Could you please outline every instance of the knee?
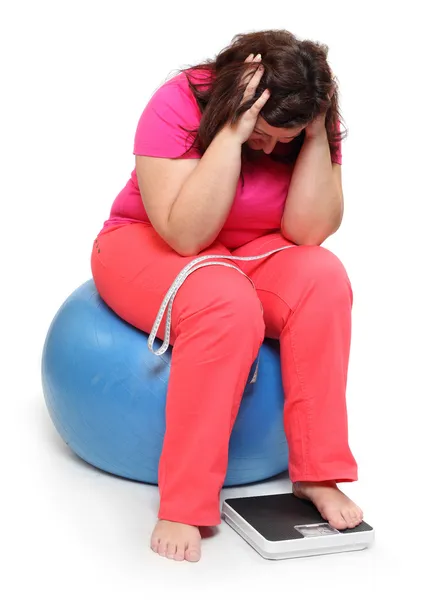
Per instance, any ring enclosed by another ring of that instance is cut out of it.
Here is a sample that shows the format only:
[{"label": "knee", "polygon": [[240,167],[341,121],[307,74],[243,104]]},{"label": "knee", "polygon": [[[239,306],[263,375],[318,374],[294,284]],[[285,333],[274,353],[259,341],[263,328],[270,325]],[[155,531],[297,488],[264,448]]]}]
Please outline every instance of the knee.
[{"label": "knee", "polygon": [[[263,341],[265,333],[265,326],[261,304],[255,289],[247,277],[232,269],[213,266],[199,270],[195,273],[184,283],[183,287],[188,286],[180,300],[181,309],[176,314],[176,325],[181,330],[185,324],[193,321],[193,326],[202,332],[212,332],[208,339],[214,339],[215,335],[233,339],[233,343],[251,346],[258,350]],[[189,294],[191,289],[192,299],[188,300]]]},{"label": "knee", "polygon": [[226,290],[219,303],[216,302],[216,308],[218,316],[218,326],[224,327],[227,335],[231,335],[236,339],[238,344],[245,345],[247,344],[258,350],[264,339],[265,331],[265,325],[261,303],[255,289],[248,279],[240,275],[239,276],[243,278],[242,285],[234,286],[229,290]]},{"label": "knee", "polygon": [[341,260],[331,251],[321,246],[304,246],[299,248],[299,252],[305,253],[305,260],[298,261],[298,269],[297,276],[300,269],[300,263],[304,265],[301,275],[305,278],[310,289],[315,293],[320,294],[331,302],[336,299],[348,302],[353,303],[353,292],[350,280],[347,272]]}]

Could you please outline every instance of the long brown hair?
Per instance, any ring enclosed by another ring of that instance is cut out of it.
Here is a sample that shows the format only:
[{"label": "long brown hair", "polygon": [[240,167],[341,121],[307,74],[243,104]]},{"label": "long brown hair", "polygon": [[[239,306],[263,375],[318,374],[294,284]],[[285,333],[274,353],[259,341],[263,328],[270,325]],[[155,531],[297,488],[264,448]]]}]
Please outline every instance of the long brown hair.
[{"label": "long brown hair", "polygon": [[[327,60],[328,49],[326,45],[307,40],[299,40],[288,30],[266,30],[257,32],[236,35],[230,44],[214,58],[179,71],[185,73],[190,88],[202,113],[198,130],[187,130],[192,136],[192,146],[203,153],[221,128],[228,123],[234,124],[244,112],[248,110],[266,88],[270,89],[271,95],[260,114],[270,126],[290,128],[304,126],[326,110],[326,129],[331,152],[336,150],[338,142],[346,137],[346,131],[338,127],[338,123],[343,124],[338,104],[338,88]],[[245,83],[242,87],[242,78],[249,65],[244,60],[250,53],[261,54],[264,72],[254,98],[248,102],[242,103]],[[289,145],[289,152],[285,155],[270,155],[274,160],[293,163],[300,152],[306,133],[302,131]],[[254,155],[244,143],[243,154],[247,158]],[[334,83],[334,91],[329,100]]]}]

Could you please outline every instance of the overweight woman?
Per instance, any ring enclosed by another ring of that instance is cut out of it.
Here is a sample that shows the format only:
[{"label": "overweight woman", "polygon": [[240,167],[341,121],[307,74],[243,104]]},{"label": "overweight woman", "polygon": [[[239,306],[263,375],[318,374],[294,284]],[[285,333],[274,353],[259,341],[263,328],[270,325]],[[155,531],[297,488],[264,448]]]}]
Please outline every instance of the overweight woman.
[{"label": "overweight woman", "polygon": [[[324,45],[298,39],[288,31],[272,30],[239,35],[213,59],[181,71],[156,90],[140,117],[134,142],[135,170],[112,204],[111,213],[95,241],[92,253],[92,272],[99,293],[108,306],[130,324],[173,345],[166,409],[166,430],[159,468],[160,517],[151,538],[151,549],[173,560],[198,561],[201,555],[200,527],[220,524],[220,493],[226,473],[230,435],[251,370],[264,337],[279,339],[285,400],[284,425],[289,447],[289,473],[296,496],[312,501],[326,520],[337,529],[353,528],[362,521],[363,513],[336,485],[357,480],[357,465],[348,444],[346,388],[351,336],[352,288],[341,260],[320,244],[340,227],[343,211],[341,176],[341,130],[336,86]],[[158,313],[173,282],[175,286],[170,319]]]}]

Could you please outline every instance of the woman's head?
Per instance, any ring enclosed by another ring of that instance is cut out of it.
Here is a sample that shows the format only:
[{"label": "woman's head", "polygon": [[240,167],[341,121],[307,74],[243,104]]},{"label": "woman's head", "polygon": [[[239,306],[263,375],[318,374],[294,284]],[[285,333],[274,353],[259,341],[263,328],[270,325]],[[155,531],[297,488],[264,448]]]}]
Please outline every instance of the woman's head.
[{"label": "woman's head", "polygon": [[271,154],[275,148],[277,143],[291,143],[301,134],[304,128],[301,126],[297,126],[289,128],[275,127],[271,126],[263,117],[259,116],[255,129],[246,143],[252,150],[260,150],[267,154]]},{"label": "woman's head", "polygon": [[[202,111],[202,117],[194,145],[204,152],[221,127],[229,122],[234,123],[256,100],[267,87],[271,94],[260,114],[255,130],[245,145],[252,150],[273,153],[278,142],[289,144],[287,153],[277,155],[277,160],[294,161],[303,143],[305,126],[326,110],[326,127],[331,150],[343,136],[337,129],[337,124],[340,119],[336,86],[334,86],[333,75],[327,60],[328,48],[324,45],[306,40],[299,40],[291,33],[285,30],[269,30],[237,35],[228,46],[213,59],[192,67],[193,72],[198,74],[191,77],[185,70],[191,88]],[[252,53],[261,55],[264,72],[254,98],[243,104],[243,94],[245,87],[242,83],[249,64],[244,61]],[[200,70],[204,76],[201,84],[196,82]]]}]

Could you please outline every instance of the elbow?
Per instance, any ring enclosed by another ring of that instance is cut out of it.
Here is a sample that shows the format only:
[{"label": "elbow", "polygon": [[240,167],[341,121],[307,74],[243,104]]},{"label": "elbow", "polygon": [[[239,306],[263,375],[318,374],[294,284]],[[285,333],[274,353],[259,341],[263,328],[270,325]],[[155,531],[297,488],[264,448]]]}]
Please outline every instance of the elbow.
[{"label": "elbow", "polygon": [[179,255],[183,257],[194,257],[200,253],[205,247],[205,245],[199,244],[196,240],[196,236],[193,236],[192,232],[187,232],[185,227],[176,225],[178,223],[171,223],[171,211],[167,221],[167,222],[163,227],[162,235],[161,236],[168,245]]},{"label": "elbow", "polygon": [[199,235],[200,232],[183,230],[186,228],[173,231],[170,227],[164,237],[164,239],[176,253],[183,257],[195,257],[212,244],[216,236],[204,235],[206,236]]},{"label": "elbow", "polygon": [[291,242],[297,245],[305,245],[310,246],[321,245],[326,238],[321,236],[317,236],[312,232],[299,232],[294,230],[294,228],[289,228],[286,226],[284,221],[282,221],[281,226],[281,232],[284,237]]},{"label": "elbow", "polygon": [[332,224],[316,227],[314,226],[308,227],[303,230],[299,230],[295,227],[287,227],[283,219],[281,225],[281,232],[284,237],[297,245],[314,246],[320,246],[332,235],[340,228],[340,218],[339,221]]},{"label": "elbow", "polygon": [[287,239],[297,245],[302,246],[321,246],[325,240],[329,237],[330,234],[316,234],[313,232],[307,233],[303,233],[291,232],[282,228],[282,235]]},{"label": "elbow", "polygon": [[182,231],[176,231],[170,226],[159,227],[158,233],[171,249],[179,255],[183,257],[195,257],[202,249],[190,235],[186,235],[186,232]]},{"label": "elbow", "polygon": [[199,246],[184,245],[180,245],[176,244],[176,247],[172,247],[177,253],[178,254],[183,257],[194,257],[198,255],[200,251],[201,250],[197,247]]},{"label": "elbow", "polygon": [[196,244],[188,242],[184,240],[174,239],[175,240],[169,239],[164,238],[170,247],[179,255],[183,257],[193,257],[200,253],[200,248]]},{"label": "elbow", "polygon": [[194,257],[198,255],[204,248],[204,247],[196,243],[195,240],[187,239],[181,236],[165,236],[164,239],[173,250],[178,254],[183,257]]}]

